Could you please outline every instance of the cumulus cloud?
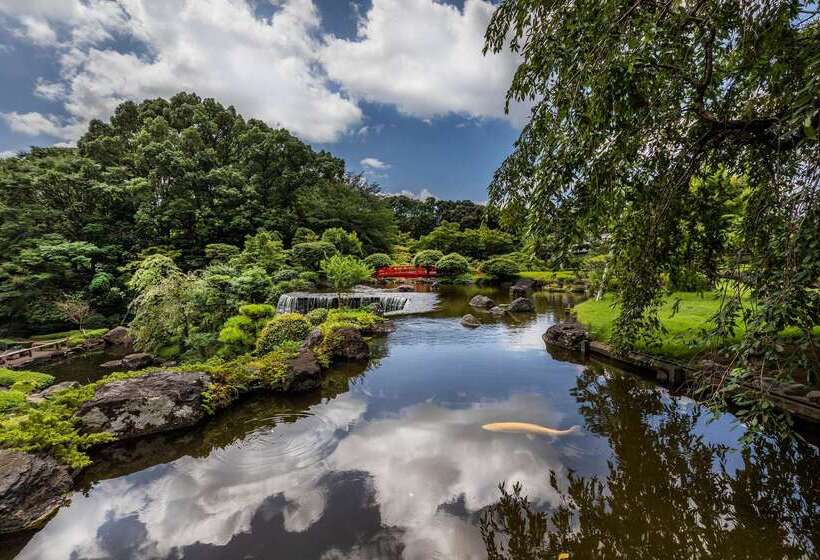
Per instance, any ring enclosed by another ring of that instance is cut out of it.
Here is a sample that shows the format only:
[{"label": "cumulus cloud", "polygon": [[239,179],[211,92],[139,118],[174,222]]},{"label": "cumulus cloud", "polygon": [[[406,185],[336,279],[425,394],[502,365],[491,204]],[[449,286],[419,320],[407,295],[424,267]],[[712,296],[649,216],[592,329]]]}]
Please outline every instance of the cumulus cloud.
[{"label": "cumulus cloud", "polygon": [[18,154],[15,152],[10,150],[6,150],[4,151],[0,151],[0,159],[5,159],[14,157]]},{"label": "cumulus cloud", "polygon": [[372,157],[368,157],[361,160],[360,163],[364,167],[375,170],[385,170],[390,168],[390,165],[376,158]]},{"label": "cumulus cloud", "polygon": [[[455,113],[479,117],[504,117],[504,98],[519,60],[514,54],[506,52],[496,55],[482,55],[484,33],[494,8],[487,0],[466,0],[463,9],[430,0],[373,0],[371,7],[359,22],[357,37],[352,40],[330,37],[320,56],[329,74],[354,96],[370,101],[396,105],[401,112],[424,119]],[[518,121],[527,108],[516,106],[513,119]]]},{"label": "cumulus cloud", "polygon": [[419,200],[425,200],[428,198],[432,198],[437,199],[438,197],[434,194],[427,188],[423,188],[419,191],[403,190],[397,193],[386,193],[385,192],[386,196],[394,195],[400,195],[405,196],[412,199]]},{"label": "cumulus cloud", "polygon": [[[249,3],[236,0],[170,1],[128,0],[100,3],[101,13],[92,9],[98,2],[67,1],[50,13],[42,2],[4,4],[0,9],[17,23],[24,35],[35,43],[52,45],[57,52],[62,74],[60,84],[37,83],[37,94],[63,99],[66,118],[51,115],[6,113],[2,115],[16,131],[50,135],[63,140],[75,139],[90,118],[108,118],[119,102],[173,94],[186,89],[236,106],[240,111],[276,126],[284,126],[309,141],[332,142],[363,119],[361,109],[352,101],[333,89],[317,59],[322,40],[317,38],[320,20],[312,0],[284,0],[269,19],[258,18]],[[121,52],[102,43],[116,33],[125,34],[144,47],[144,52]],[[59,23],[64,29],[59,42],[45,30]]]},{"label": "cumulus cloud", "polygon": [[511,117],[503,114],[504,95],[519,61],[512,53],[482,56],[483,34],[494,6],[487,0],[466,0],[463,9],[431,0],[374,0],[368,10],[360,12],[357,36],[351,40],[323,34],[318,10],[313,0],[275,0],[273,16],[260,18],[250,0],[63,0],[5,0],[0,3],[0,19],[15,36],[52,54],[60,70],[59,79],[38,80],[33,93],[61,106],[51,114],[15,112],[13,107],[1,115],[16,131],[47,135],[62,141],[75,141],[92,118],[107,119],[121,101],[171,95],[184,89],[234,105],[242,113],[288,129],[309,141],[333,142],[348,134],[362,136],[380,129],[376,126],[363,126],[362,100],[394,105],[402,112],[426,121],[447,114],[461,114],[474,118],[509,118],[518,124],[527,107],[516,106]]}]

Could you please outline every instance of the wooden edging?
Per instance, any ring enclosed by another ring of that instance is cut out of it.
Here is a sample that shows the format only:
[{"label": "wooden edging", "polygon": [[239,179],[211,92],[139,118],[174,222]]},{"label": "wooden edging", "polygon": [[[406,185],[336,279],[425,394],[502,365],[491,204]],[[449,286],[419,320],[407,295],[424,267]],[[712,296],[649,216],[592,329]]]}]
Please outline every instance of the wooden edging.
[{"label": "wooden edging", "polygon": [[[583,349],[583,355],[600,359],[628,369],[636,369],[653,375],[658,382],[672,386],[680,386],[693,379],[700,373],[697,369],[669,360],[638,352],[617,353],[607,344],[595,341],[588,341]],[[784,393],[779,387],[769,387],[768,395],[776,405],[802,420],[815,425],[820,425],[820,402],[812,401],[804,395],[792,395]],[[747,382],[745,385],[751,389],[760,389]]]}]

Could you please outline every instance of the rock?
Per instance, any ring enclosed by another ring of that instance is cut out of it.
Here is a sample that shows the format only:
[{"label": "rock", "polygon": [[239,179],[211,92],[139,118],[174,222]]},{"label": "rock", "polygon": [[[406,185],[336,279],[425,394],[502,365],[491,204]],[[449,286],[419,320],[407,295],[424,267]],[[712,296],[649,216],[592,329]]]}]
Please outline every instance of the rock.
[{"label": "rock", "polygon": [[146,353],[133,353],[135,354],[130,354],[119,360],[108,361],[100,365],[101,368],[109,369],[130,370],[142,369],[150,366],[156,364],[156,359],[153,355]]},{"label": "rock", "polygon": [[373,326],[362,329],[361,334],[365,336],[385,336],[395,331],[396,327],[394,322],[389,320],[377,321]]},{"label": "rock", "polygon": [[133,344],[129,329],[123,326],[119,326],[110,330],[102,336],[104,343],[108,346],[114,346],[132,348]]},{"label": "rock", "polygon": [[78,387],[80,387],[80,383],[76,381],[66,381],[51,386],[41,391],[28,395],[27,400],[34,403],[40,402],[64,391]]},{"label": "rock", "polygon": [[489,311],[490,314],[494,316],[499,317],[504,315],[508,312],[507,311],[506,309],[499,306],[493,306]]},{"label": "rock", "polygon": [[317,388],[321,385],[322,374],[322,368],[316,356],[310,348],[301,347],[296,357],[289,361],[287,373],[282,383],[281,390],[288,392],[301,392],[311,390]]},{"label": "rock", "polygon": [[362,337],[358,330],[351,328],[343,328],[335,330],[332,334],[332,342],[330,350],[334,358],[352,361],[369,359],[370,353],[369,347]]},{"label": "rock", "polygon": [[509,291],[511,299],[514,300],[520,298],[526,298],[528,295],[528,291],[526,288],[516,285],[511,286]]},{"label": "rock", "polygon": [[[331,336],[328,350],[332,359],[340,359],[350,361],[367,359],[370,355],[370,351],[369,347],[359,331],[353,328],[342,328],[334,331]],[[301,346],[304,349],[314,350],[324,344],[324,336],[319,329],[314,329]]]},{"label": "rock", "polygon": [[66,493],[72,489],[72,479],[69,468],[50,457],[15,451],[0,450],[0,534],[9,533],[35,528],[43,524],[64,502]]},{"label": "rock", "polygon": [[805,396],[805,398],[815,403],[820,404],[820,391],[816,390],[815,390],[808,392]]},{"label": "rock", "polygon": [[570,350],[579,351],[583,352],[589,339],[589,335],[582,325],[573,321],[567,321],[549,327],[542,337],[545,343],[551,345]]},{"label": "rock", "polygon": [[206,414],[202,406],[202,394],[210,383],[209,374],[201,372],[181,373],[165,371],[159,371],[130,379],[108,383],[98,388],[93,397],[82,405],[76,414],[82,430],[88,433],[108,431],[120,440],[191,426],[200,421]]},{"label": "rock", "polygon": [[481,324],[476,317],[471,314],[467,314],[462,317],[461,322],[462,325],[469,328],[478,328]]},{"label": "rock", "polygon": [[489,309],[495,306],[494,301],[490,298],[486,296],[482,295],[476,295],[470,300],[469,305],[476,308]]},{"label": "rock", "polygon": [[522,297],[512,301],[509,307],[509,311],[515,313],[534,313],[535,309],[533,304],[531,300],[527,298]]},{"label": "rock", "polygon": [[403,284],[404,285],[399,285],[396,289],[397,291],[402,292],[414,292],[415,290],[415,286],[411,285]]}]

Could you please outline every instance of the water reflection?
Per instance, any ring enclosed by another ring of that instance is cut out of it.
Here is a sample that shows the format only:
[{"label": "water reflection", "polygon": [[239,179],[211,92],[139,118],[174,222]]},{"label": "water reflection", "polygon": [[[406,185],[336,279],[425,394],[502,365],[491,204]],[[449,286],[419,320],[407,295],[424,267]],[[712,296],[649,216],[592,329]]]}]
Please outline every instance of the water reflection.
[{"label": "water reflection", "polygon": [[528,483],[501,488],[502,499],[487,510],[481,524],[489,559],[557,558],[560,553],[569,553],[571,558],[684,558],[688,559],[763,558],[816,558],[820,527],[816,522],[820,511],[817,448],[803,443],[765,439],[739,451],[704,434],[701,428],[704,412],[690,402],[664,398],[662,393],[629,376],[608,375],[590,367],[579,377],[574,393],[589,430],[607,438],[613,454],[605,476],[585,476],[570,472],[565,475],[550,470],[549,487],[561,496],[561,505],[549,511],[539,511],[537,496],[524,497],[534,489]]},{"label": "water reflection", "polygon": [[[726,415],[711,422],[690,400],[672,397],[651,384],[614,370],[554,360],[545,351],[540,336],[562,311],[561,298],[537,300],[539,315],[497,321],[490,318],[477,330],[465,330],[457,321],[476,289],[443,291],[441,307],[434,315],[399,319],[395,335],[374,341],[377,358],[369,367],[358,365],[339,369],[325,379],[321,391],[291,399],[262,396],[245,401],[194,430],[143,439],[100,451],[71,500],[39,533],[0,546],[0,558],[42,559],[87,558],[220,558],[378,559],[487,558],[487,534],[482,536],[479,518],[487,511],[499,518],[520,510],[525,502],[512,496],[499,506],[498,482],[520,481],[529,497],[534,520],[551,521],[549,534],[511,523],[508,530],[531,536],[525,556],[510,556],[504,551],[498,558],[528,558],[565,548],[579,553],[574,558],[599,557],[600,543],[616,557],[662,558],[725,550],[727,529],[750,533],[745,551],[803,550],[816,539],[811,521],[820,491],[810,476],[819,463],[815,450],[771,444],[771,450],[737,451],[740,432]],[[485,431],[481,426],[499,422],[517,422],[564,428],[580,424],[581,429],[565,438]],[[506,293],[487,293],[502,303]],[[785,548],[791,537],[798,544]]]}]

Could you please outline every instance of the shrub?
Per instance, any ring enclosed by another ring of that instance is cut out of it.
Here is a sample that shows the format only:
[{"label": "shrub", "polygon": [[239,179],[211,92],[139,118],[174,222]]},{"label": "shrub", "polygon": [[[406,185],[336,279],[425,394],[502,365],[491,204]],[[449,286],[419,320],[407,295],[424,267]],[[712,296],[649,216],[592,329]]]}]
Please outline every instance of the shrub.
[{"label": "shrub", "polygon": [[317,326],[326,321],[328,316],[329,310],[326,308],[318,308],[312,310],[308,312],[306,316],[308,320],[312,325]]},{"label": "shrub", "polygon": [[272,305],[266,304],[248,304],[240,306],[239,310],[240,314],[245,316],[255,321],[271,318],[276,314],[276,310]]},{"label": "shrub", "polygon": [[482,266],[482,271],[493,278],[501,280],[515,278],[519,271],[519,267],[517,263],[508,257],[495,257],[484,262]]},{"label": "shrub", "polygon": [[333,244],[323,241],[317,241],[315,242],[306,242],[293,245],[292,250],[292,257],[294,262],[303,267],[310,270],[318,270],[320,263],[324,260],[338,253],[337,249]]},{"label": "shrub", "polygon": [[0,367],[0,386],[9,390],[23,393],[27,393],[47,387],[53,383],[55,378],[48,374],[38,372],[18,370],[11,370]]},{"label": "shrub", "polygon": [[304,271],[299,274],[298,279],[304,283],[308,283],[316,286],[319,282],[319,273],[312,271]]},{"label": "shrub", "polygon": [[443,253],[441,251],[433,249],[426,250],[422,250],[415,255],[413,262],[416,266],[429,267],[434,267],[439,260],[443,257]]},{"label": "shrub", "polygon": [[299,277],[299,272],[295,270],[291,269],[284,269],[277,272],[272,275],[271,280],[275,283],[293,280]]},{"label": "shrub", "polygon": [[227,319],[219,333],[218,340],[222,345],[220,352],[221,356],[229,357],[251,352],[254,348],[259,332],[266,322],[275,315],[276,311],[272,305],[264,304],[247,304],[239,307],[240,314]]},{"label": "shrub", "polygon": [[373,270],[366,264],[353,256],[347,255],[343,256],[339,255],[335,255],[321,262],[321,270],[326,274],[331,284],[337,292],[347,291],[357,284],[368,279],[372,276]]},{"label": "shrub", "polygon": [[389,266],[393,263],[393,259],[388,255],[384,253],[374,253],[365,258],[364,261],[365,263],[374,269],[376,269]]},{"label": "shrub", "polygon": [[360,241],[356,232],[348,232],[341,228],[329,228],[322,233],[321,241],[333,244],[339,252],[341,254],[358,256],[362,254],[362,242]]},{"label": "shrub", "polygon": [[295,231],[292,241],[293,245],[302,243],[313,242],[318,241],[319,237],[312,229],[305,227],[298,227]]},{"label": "shrub", "polygon": [[267,354],[286,341],[300,341],[307,337],[311,330],[312,326],[306,317],[298,313],[284,313],[273,318],[263,329],[256,343],[256,353],[262,355]]},{"label": "shrub", "polygon": [[438,274],[446,276],[457,276],[468,272],[469,268],[469,263],[465,257],[457,253],[451,253],[440,258],[435,264]]}]

